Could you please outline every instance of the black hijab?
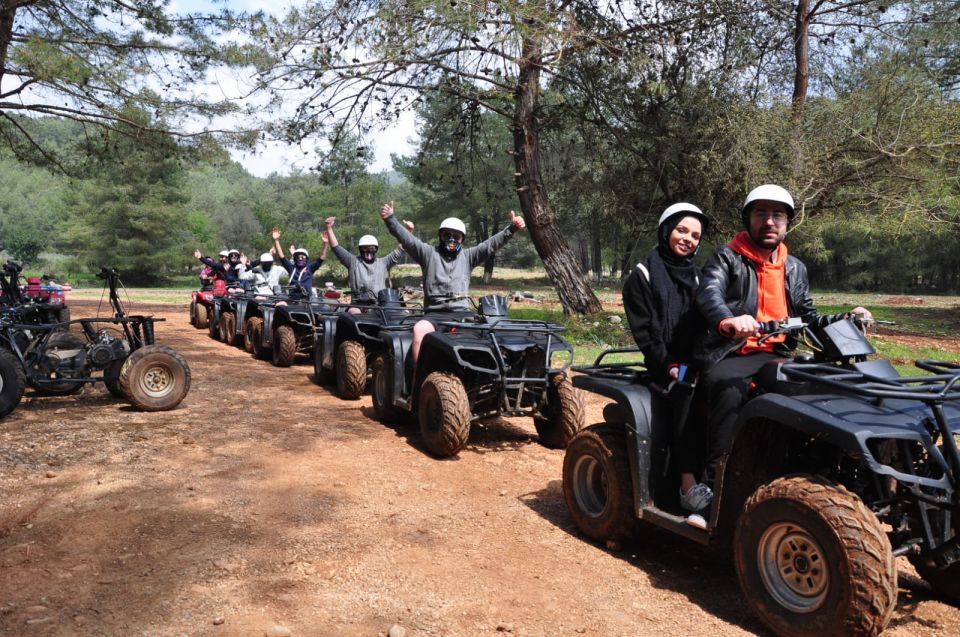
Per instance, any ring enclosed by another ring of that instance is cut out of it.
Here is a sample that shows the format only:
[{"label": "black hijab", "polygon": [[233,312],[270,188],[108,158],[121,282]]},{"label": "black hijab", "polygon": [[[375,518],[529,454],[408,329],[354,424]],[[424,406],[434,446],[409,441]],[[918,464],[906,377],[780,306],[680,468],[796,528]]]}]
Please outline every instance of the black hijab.
[{"label": "black hijab", "polygon": [[649,255],[647,261],[651,287],[655,305],[657,327],[664,344],[670,349],[675,337],[692,338],[693,334],[684,334],[691,328],[695,312],[691,312],[694,297],[699,281],[699,271],[694,259],[697,251],[686,257],[675,254],[669,245],[669,236],[682,219],[689,217],[697,218],[701,223],[704,234],[706,230],[706,219],[689,211],[680,211],[662,222],[658,229],[658,245]]}]

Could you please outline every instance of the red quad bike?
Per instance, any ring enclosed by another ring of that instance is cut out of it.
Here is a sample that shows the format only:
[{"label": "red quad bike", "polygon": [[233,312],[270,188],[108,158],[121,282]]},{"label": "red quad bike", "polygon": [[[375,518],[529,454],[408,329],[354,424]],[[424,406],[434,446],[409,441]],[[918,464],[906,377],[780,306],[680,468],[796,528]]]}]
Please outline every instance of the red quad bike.
[{"label": "red quad bike", "polygon": [[[114,316],[106,318],[83,318],[64,323],[30,324],[19,322],[17,311],[0,311],[0,417],[6,416],[20,403],[26,385],[33,387],[39,395],[63,396],[75,393],[88,383],[104,382],[111,395],[124,398],[141,411],[163,411],[176,408],[189,391],[191,376],[187,361],[171,347],[155,344],[154,323],[165,319],[126,314],[117,293],[119,279],[117,269],[103,268],[98,276],[107,280]],[[57,331],[72,326],[80,331]]]},{"label": "red quad bike", "polygon": [[26,285],[20,286],[21,265],[9,260],[3,267],[0,273],[0,305],[7,314],[15,310],[18,322],[40,324],[65,322],[70,320],[70,310],[66,307],[65,292],[71,290],[70,286],[62,286],[44,282],[40,277],[28,277]]},{"label": "red quad bike", "polygon": [[215,297],[226,295],[226,289],[225,282],[221,279],[216,279],[212,287],[206,287],[192,292],[189,314],[190,318],[190,324],[199,329],[205,329],[209,327]]},{"label": "red quad bike", "polygon": [[768,363],[757,376],[757,387],[738,414],[733,442],[725,452],[714,487],[715,496],[705,529],[689,525],[678,503],[679,475],[668,454],[675,424],[674,395],[658,387],[641,363],[604,363],[605,351],[591,366],[581,367],[573,385],[609,399],[601,423],[583,429],[568,445],[563,464],[563,494],[572,518],[584,534],[600,542],[628,540],[646,523],[699,543],[731,549],[743,595],[754,612],[775,634],[788,637],[876,636],[887,626],[897,599],[896,556],[906,556],[937,594],[960,603],[960,456],[956,438],[960,432],[960,364],[940,361],[916,361],[925,374],[903,378],[886,360],[867,360],[874,351],[856,322],[845,319],[818,329],[791,318],[773,326],[772,333],[798,334],[813,353]]}]

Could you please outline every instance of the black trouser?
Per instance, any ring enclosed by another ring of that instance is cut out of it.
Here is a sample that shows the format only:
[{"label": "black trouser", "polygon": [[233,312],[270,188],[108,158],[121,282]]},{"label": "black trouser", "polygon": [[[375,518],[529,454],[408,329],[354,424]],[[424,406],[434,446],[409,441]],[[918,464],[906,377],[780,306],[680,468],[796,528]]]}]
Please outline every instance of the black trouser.
[{"label": "black trouser", "polygon": [[712,488],[719,468],[720,460],[730,449],[735,431],[735,425],[740,408],[746,400],[751,382],[756,374],[765,363],[782,357],[766,352],[758,352],[745,355],[732,354],[718,363],[709,371],[701,377],[702,388],[706,391],[710,414],[708,426],[708,448],[707,461],[704,473],[704,482]]}]

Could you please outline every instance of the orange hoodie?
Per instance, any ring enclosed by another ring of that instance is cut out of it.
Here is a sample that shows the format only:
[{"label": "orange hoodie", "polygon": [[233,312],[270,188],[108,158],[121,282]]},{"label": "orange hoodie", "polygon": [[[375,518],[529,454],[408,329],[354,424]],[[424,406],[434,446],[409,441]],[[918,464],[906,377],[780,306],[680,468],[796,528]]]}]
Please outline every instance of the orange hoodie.
[{"label": "orange hoodie", "polygon": [[[788,317],[788,308],[785,284],[785,265],[788,253],[786,245],[781,242],[773,253],[774,258],[773,262],[761,255],[750,239],[747,231],[741,231],[727,244],[733,251],[747,258],[754,263],[757,276],[757,312],[756,317],[759,322],[774,320],[778,321]],[[772,352],[775,344],[786,340],[786,335],[781,334],[770,338],[759,344],[757,337],[749,337],[744,345],[737,351],[740,355],[759,351]]]}]

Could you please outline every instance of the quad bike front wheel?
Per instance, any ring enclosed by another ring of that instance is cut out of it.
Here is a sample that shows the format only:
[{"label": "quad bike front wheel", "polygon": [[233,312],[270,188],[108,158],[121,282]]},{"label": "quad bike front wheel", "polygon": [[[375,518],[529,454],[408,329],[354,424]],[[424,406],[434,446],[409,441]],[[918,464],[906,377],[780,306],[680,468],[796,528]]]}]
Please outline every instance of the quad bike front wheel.
[{"label": "quad bike front wheel", "polygon": [[393,360],[385,354],[380,354],[374,360],[372,366],[371,393],[374,413],[377,419],[385,423],[396,423],[405,419],[407,413],[394,405],[392,401],[393,369]]},{"label": "quad bike front wheel", "polygon": [[814,476],[796,476],[777,479],[760,487],[747,501],[738,521],[734,540],[735,564],[741,587],[754,612],[778,635],[785,637],[872,637],[881,633],[890,619],[896,600],[897,575],[890,543],[877,518],[858,497],[844,488]]},{"label": "quad bike front wheel", "polygon": [[587,536],[598,541],[622,541],[630,539],[636,535],[638,524],[633,508],[632,482],[627,453],[627,438],[624,426],[602,423],[582,429],[567,445],[562,468],[562,485],[565,502],[578,528]]},{"label": "quad bike front wheel", "polygon": [[273,348],[273,352],[272,363],[278,367],[288,367],[292,365],[296,356],[297,348],[296,337],[293,328],[287,325],[282,325],[275,330],[272,344]]},{"label": "quad bike front wheel", "polygon": [[189,321],[190,325],[197,327],[197,302],[193,299],[190,304],[189,311]]},{"label": "quad bike front wheel", "polygon": [[0,418],[4,417],[14,410],[21,401],[25,388],[25,376],[19,360],[12,352],[5,348],[0,348]]},{"label": "quad bike front wheel", "polygon": [[[56,332],[49,337],[44,351],[46,356],[54,362],[58,360],[61,352],[70,352],[84,349],[86,344],[84,339],[70,332]],[[49,383],[38,383],[28,378],[25,382],[39,394],[45,396],[65,396],[75,394],[83,388],[84,383],[65,379]],[[58,373],[57,379],[61,378]]]},{"label": "quad bike front wheel", "polygon": [[341,398],[349,400],[359,399],[362,395],[365,388],[367,379],[366,356],[363,346],[356,341],[346,340],[337,348],[335,369],[336,373],[338,392]]},{"label": "quad bike front wheel", "polygon": [[236,315],[232,312],[223,312],[220,317],[218,323],[219,339],[228,346],[232,346],[236,344]]},{"label": "quad bike front wheel", "polygon": [[209,328],[209,307],[200,303],[196,303],[195,309],[194,324],[196,328],[201,329]]},{"label": "quad bike front wheel", "polygon": [[582,395],[573,385],[569,376],[564,371],[550,376],[546,392],[546,403],[538,415],[534,417],[534,424],[543,445],[549,448],[564,449],[585,424],[585,408]]},{"label": "quad bike front wheel", "polygon": [[149,345],[134,351],[125,361],[120,372],[119,383],[121,389],[132,405],[142,411],[164,411],[173,409],[185,398],[190,388],[191,374],[188,364],[180,354],[170,347],[161,345]]},{"label": "quad bike front wheel", "polygon": [[213,321],[208,308],[207,320],[208,335],[215,340],[220,340],[220,336],[219,321]]},{"label": "quad bike front wheel", "polygon": [[262,358],[264,354],[262,342],[263,319],[259,317],[251,317],[245,320],[244,329],[244,349],[256,358]]},{"label": "quad bike front wheel", "polygon": [[[937,567],[930,555],[908,555],[909,560],[913,565],[919,574],[940,597],[953,604],[960,604],[960,563],[955,562],[944,568]],[[948,534],[952,537],[956,537],[960,532],[960,518],[954,513],[951,517],[953,521],[952,528]]]},{"label": "quad bike front wheel", "polygon": [[464,447],[468,439],[470,429],[471,415],[469,400],[462,382],[452,374],[444,372],[432,372],[425,380],[421,388],[419,404],[419,418],[421,434],[428,450],[438,457],[447,457],[455,455]]}]

